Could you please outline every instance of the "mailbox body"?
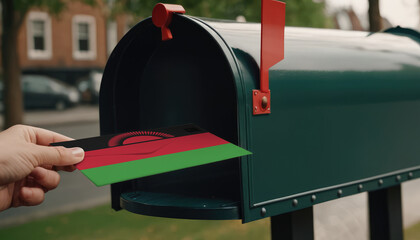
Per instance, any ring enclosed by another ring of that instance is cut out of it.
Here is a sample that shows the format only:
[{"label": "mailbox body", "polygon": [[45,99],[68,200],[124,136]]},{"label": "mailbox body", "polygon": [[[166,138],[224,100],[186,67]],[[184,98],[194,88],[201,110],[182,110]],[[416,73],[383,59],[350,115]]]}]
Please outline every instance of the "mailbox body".
[{"label": "mailbox body", "polygon": [[[420,127],[420,41],[387,33],[352,32],[303,28],[285,28],[285,59],[271,68],[269,74],[271,97],[271,114],[254,116],[252,112],[252,90],[259,87],[260,24],[209,21],[186,16],[174,15],[170,28],[174,39],[162,42],[159,30],[147,19],[135,26],[119,43],[110,57],[104,73],[100,98],[101,134],[105,134],[193,123],[254,153],[249,156],[112,185],[113,208],[122,207],[134,212],[158,216],[213,219],[241,219],[245,222],[296,210],[341,197],[391,186],[416,177],[420,175]],[[130,208],[126,201],[133,201],[138,191],[145,197],[149,194],[167,199],[146,204],[150,207]],[[220,199],[220,208],[208,209],[201,203]],[[202,208],[206,213],[193,211]],[[135,194],[127,196],[126,191]]]}]

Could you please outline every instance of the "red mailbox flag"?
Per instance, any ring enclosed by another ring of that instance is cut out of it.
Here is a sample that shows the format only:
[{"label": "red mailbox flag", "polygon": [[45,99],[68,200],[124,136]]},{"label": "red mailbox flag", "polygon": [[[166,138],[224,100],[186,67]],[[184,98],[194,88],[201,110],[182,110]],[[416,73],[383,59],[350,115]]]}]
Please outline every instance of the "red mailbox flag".
[{"label": "red mailbox flag", "polygon": [[261,46],[260,61],[261,59],[260,68],[260,90],[253,90],[253,115],[262,114],[267,114],[271,112],[271,102],[269,86],[269,68],[284,59],[284,39],[285,17],[285,3],[274,0],[262,0],[261,19]]}]

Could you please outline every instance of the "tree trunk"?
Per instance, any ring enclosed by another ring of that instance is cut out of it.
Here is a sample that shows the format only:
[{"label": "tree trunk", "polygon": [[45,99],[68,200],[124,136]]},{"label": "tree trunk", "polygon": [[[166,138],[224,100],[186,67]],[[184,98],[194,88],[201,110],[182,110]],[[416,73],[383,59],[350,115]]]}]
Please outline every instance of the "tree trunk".
[{"label": "tree trunk", "polygon": [[379,5],[379,0],[369,0],[369,8],[368,13],[369,17],[370,29],[371,32],[376,32],[381,30],[382,28],[382,19],[380,14]]},{"label": "tree trunk", "polygon": [[347,9],[347,13],[349,17],[350,21],[352,25],[352,30],[359,31],[363,31],[365,30],[362,26],[358,17],[352,8],[351,7],[348,11]]},{"label": "tree trunk", "polygon": [[22,123],[23,117],[23,96],[21,88],[20,74],[20,66],[17,49],[17,42],[18,30],[22,21],[22,16],[16,11],[13,0],[1,0],[2,6],[2,40],[1,51],[3,75],[3,93],[4,115],[4,128],[7,128],[16,124]]}]

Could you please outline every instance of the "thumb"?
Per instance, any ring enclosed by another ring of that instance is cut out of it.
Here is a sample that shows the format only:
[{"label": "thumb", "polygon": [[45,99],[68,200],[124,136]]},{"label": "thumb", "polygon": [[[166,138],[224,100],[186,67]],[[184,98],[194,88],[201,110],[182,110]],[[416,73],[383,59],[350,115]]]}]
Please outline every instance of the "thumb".
[{"label": "thumb", "polygon": [[73,165],[83,160],[84,156],[84,151],[81,147],[67,148],[60,146],[55,147],[49,146],[51,147],[45,146],[37,146],[39,150],[36,157],[38,165],[43,165],[47,164],[57,166],[64,166]]}]

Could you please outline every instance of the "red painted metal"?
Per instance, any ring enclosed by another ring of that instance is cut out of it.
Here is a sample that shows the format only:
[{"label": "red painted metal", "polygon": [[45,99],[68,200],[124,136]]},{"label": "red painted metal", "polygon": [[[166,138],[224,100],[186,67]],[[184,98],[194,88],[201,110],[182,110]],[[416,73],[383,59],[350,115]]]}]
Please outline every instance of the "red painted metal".
[{"label": "red painted metal", "polygon": [[[256,115],[263,114],[267,114],[271,113],[271,93],[269,89],[268,92],[263,92],[259,90],[254,89],[253,92],[253,114]],[[266,97],[267,101],[267,104],[264,108],[262,103],[263,101],[263,97]]]},{"label": "red painted metal", "polygon": [[171,22],[173,14],[174,13],[185,13],[185,9],[181,5],[171,4],[165,4],[159,3],[155,5],[155,6],[152,13],[152,20],[155,26],[161,28],[162,36],[162,41],[166,41],[172,39],[173,37],[171,32],[169,28],[168,27]]},{"label": "red painted metal", "polygon": [[[285,3],[274,0],[262,0],[261,13],[261,41],[260,85],[260,90],[253,90],[253,115],[263,114],[267,114],[271,112],[271,102],[269,86],[269,68],[276,64],[284,58],[284,39],[285,17]],[[263,104],[262,98],[267,97],[267,104]]]}]

